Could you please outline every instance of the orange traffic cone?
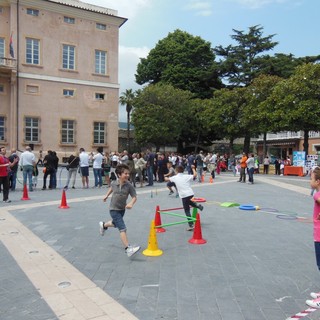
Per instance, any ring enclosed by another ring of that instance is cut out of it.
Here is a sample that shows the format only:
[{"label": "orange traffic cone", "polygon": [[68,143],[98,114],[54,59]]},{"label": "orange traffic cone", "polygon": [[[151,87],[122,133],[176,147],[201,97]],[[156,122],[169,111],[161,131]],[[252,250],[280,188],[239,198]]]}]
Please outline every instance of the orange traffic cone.
[{"label": "orange traffic cone", "polygon": [[147,249],[144,250],[143,253],[146,256],[159,256],[163,254],[163,251],[158,248],[157,239],[155,228],[155,223],[153,219],[151,222],[150,228],[150,232],[148,241],[148,245]]},{"label": "orange traffic cone", "polygon": [[67,204],[66,198],[66,194],[64,188],[62,194],[61,205],[58,207],[61,209],[68,209],[69,207]]},{"label": "orange traffic cone", "polygon": [[21,200],[30,200],[30,198],[28,196],[28,192],[26,184],[24,184],[23,192],[23,196],[22,196]]},{"label": "orange traffic cone", "polygon": [[160,211],[160,207],[158,206],[156,207],[155,218],[155,222],[156,232],[159,233],[166,232],[166,229],[165,229],[161,227],[157,227],[162,225]]},{"label": "orange traffic cone", "polygon": [[210,176],[209,181],[209,183],[213,183],[213,178],[214,177]]},{"label": "orange traffic cone", "polygon": [[200,215],[201,214],[197,213],[195,227],[194,229],[193,236],[188,242],[194,244],[205,244],[207,241],[204,239],[202,237],[201,225],[200,220]]},{"label": "orange traffic cone", "polygon": [[201,177],[201,182],[205,182],[205,178],[204,173]]}]

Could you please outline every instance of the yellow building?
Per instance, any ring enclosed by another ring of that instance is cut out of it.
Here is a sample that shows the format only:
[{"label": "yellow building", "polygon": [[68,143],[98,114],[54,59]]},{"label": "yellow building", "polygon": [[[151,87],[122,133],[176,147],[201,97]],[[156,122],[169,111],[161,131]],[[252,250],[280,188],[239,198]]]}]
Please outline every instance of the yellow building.
[{"label": "yellow building", "polygon": [[127,20],[118,16],[117,11],[84,3],[77,0],[0,0],[0,145],[24,150],[26,145],[31,145],[36,154],[41,150],[54,150],[63,157],[83,147],[88,152],[102,146],[107,151],[118,149],[118,105],[119,93],[118,70],[119,29]]}]

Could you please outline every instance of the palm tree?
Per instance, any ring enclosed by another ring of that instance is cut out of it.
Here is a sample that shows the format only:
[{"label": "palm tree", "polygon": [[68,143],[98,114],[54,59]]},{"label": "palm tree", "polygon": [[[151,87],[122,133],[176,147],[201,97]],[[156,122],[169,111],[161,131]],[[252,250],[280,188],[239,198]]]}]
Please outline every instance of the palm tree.
[{"label": "palm tree", "polygon": [[135,97],[135,94],[132,89],[126,89],[126,91],[121,93],[121,95],[119,99],[119,103],[123,106],[124,105],[126,106],[127,118],[127,148],[129,152],[130,150],[130,114],[132,110],[133,106],[133,102]]}]

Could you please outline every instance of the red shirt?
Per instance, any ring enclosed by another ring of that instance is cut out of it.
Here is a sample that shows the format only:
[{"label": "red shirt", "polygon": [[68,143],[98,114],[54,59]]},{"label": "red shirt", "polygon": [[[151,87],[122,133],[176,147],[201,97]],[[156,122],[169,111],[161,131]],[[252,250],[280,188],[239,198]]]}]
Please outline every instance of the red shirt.
[{"label": "red shirt", "polygon": [[[0,177],[4,177],[8,176],[8,167],[6,166],[0,166]],[[0,155],[0,165],[1,165],[9,163],[9,159]]]}]

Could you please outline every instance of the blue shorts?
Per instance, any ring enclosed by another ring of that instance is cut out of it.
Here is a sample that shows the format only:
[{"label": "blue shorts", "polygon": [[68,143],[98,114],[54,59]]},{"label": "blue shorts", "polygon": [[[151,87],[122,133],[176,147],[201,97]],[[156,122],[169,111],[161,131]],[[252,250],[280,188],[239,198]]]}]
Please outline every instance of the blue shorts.
[{"label": "blue shorts", "polygon": [[126,230],[126,226],[124,222],[123,217],[125,213],[125,210],[120,210],[122,211],[116,210],[110,210],[110,215],[112,219],[112,222],[115,227],[119,229],[120,232],[125,232]]},{"label": "blue shorts", "polygon": [[315,250],[316,261],[319,271],[320,269],[320,242],[314,242]]},{"label": "blue shorts", "polygon": [[87,177],[88,175],[89,177],[89,167],[82,167],[80,168],[81,170],[81,176]]}]

